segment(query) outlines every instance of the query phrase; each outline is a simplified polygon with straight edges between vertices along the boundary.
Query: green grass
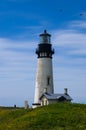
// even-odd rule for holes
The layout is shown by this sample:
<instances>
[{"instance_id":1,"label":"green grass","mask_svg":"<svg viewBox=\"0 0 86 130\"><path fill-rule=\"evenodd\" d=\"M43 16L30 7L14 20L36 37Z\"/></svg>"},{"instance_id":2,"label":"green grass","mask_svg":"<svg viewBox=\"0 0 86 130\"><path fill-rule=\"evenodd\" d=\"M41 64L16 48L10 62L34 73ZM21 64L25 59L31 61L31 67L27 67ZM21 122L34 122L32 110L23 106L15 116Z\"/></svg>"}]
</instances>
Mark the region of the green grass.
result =
<instances>
[{"instance_id":1,"label":"green grass","mask_svg":"<svg viewBox=\"0 0 86 130\"><path fill-rule=\"evenodd\" d=\"M82 104L77 104L61 103L57 103L59 104L50 105L38 108L32 110L32 109L25 110L21 108L22 109L5 108L0 108L0 130L86 130L86 105Z\"/></svg>"}]
</instances>

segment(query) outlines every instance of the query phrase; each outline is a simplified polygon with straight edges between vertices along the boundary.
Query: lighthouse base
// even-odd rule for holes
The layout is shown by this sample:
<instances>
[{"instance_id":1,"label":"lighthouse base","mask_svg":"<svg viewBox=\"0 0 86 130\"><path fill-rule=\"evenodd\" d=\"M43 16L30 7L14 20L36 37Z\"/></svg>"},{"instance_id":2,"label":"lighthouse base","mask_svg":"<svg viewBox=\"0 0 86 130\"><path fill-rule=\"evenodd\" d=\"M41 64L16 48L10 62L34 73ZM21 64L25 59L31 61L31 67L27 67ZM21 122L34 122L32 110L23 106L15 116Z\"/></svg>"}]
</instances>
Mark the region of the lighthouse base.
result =
<instances>
[{"instance_id":1,"label":"lighthouse base","mask_svg":"<svg viewBox=\"0 0 86 130\"><path fill-rule=\"evenodd\" d=\"M41 106L41 104L39 103L33 103L32 106L33 109Z\"/></svg>"}]
</instances>

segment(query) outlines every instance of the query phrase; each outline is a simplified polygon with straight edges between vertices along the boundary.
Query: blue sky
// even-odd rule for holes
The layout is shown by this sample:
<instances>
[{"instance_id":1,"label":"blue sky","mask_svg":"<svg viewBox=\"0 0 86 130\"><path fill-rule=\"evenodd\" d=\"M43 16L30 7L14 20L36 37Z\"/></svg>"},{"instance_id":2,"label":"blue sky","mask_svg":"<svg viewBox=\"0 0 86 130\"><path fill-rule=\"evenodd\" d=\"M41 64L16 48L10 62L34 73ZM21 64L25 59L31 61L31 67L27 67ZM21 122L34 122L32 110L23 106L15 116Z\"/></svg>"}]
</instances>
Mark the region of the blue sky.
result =
<instances>
[{"instance_id":1,"label":"blue sky","mask_svg":"<svg viewBox=\"0 0 86 130\"><path fill-rule=\"evenodd\" d=\"M28 100L30 104L33 102L34 96L35 83L37 63L37 57L35 53L35 50L39 41L39 34L43 32L44 29L48 29L47 30L52 36L52 45L55 50L55 54L53 57L53 65L54 83L54 87L55 93L62 93L67 86L69 93L73 99L74 102L86 103L86 1L84 0L42 0L44 1L36 0L0 0L0 105L4 105L11 106L15 104L18 106L24 106L24 100Z\"/></svg>"}]
</instances>

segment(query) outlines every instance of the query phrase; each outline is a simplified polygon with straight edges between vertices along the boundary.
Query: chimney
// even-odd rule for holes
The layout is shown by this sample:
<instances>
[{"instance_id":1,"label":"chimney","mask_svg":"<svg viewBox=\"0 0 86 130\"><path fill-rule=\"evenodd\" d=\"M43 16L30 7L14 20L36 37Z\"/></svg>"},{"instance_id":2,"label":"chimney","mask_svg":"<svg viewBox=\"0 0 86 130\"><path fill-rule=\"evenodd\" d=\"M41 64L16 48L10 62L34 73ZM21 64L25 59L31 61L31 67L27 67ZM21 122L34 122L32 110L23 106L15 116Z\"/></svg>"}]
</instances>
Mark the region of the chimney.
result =
<instances>
[{"instance_id":1,"label":"chimney","mask_svg":"<svg viewBox=\"0 0 86 130\"><path fill-rule=\"evenodd\" d=\"M64 94L67 95L68 93L68 89L66 88L64 88Z\"/></svg>"},{"instance_id":2,"label":"chimney","mask_svg":"<svg viewBox=\"0 0 86 130\"><path fill-rule=\"evenodd\" d=\"M47 88L44 88L44 93L47 93Z\"/></svg>"}]
</instances>

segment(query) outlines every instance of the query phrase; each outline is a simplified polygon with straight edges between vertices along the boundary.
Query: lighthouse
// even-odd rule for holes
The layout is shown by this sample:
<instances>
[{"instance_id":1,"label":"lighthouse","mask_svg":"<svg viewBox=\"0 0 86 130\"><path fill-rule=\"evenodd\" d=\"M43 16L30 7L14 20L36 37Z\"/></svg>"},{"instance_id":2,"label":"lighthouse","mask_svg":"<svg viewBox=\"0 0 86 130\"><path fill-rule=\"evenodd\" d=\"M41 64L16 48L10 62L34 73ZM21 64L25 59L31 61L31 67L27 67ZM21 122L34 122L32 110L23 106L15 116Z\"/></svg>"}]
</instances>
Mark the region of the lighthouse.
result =
<instances>
[{"instance_id":1,"label":"lighthouse","mask_svg":"<svg viewBox=\"0 0 86 130\"><path fill-rule=\"evenodd\" d=\"M37 58L37 66L36 79L35 88L35 92L34 99L33 108L35 108L41 105L40 102L40 97L43 95L41 94L47 93L52 94L54 93L53 78L53 71L52 60L52 56L54 53L54 49L52 49L51 39L51 35L47 33L47 32L45 29L43 33L39 35L40 38L38 46L36 50Z\"/></svg>"}]
</instances>

